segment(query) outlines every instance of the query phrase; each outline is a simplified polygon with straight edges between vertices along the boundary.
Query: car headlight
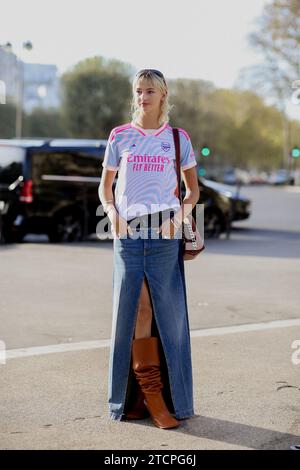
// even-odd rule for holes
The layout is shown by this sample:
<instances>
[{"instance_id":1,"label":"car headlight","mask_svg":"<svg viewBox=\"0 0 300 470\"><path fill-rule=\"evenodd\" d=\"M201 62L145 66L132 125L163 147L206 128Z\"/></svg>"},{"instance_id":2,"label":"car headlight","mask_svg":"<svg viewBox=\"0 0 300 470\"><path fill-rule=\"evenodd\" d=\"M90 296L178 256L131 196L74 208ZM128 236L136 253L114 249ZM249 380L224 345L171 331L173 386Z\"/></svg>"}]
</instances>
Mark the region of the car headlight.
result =
<instances>
[{"instance_id":1,"label":"car headlight","mask_svg":"<svg viewBox=\"0 0 300 470\"><path fill-rule=\"evenodd\" d=\"M227 196L225 197L232 198L233 197L233 193L229 191L225 191L221 193L223 194L221 195Z\"/></svg>"},{"instance_id":2,"label":"car headlight","mask_svg":"<svg viewBox=\"0 0 300 470\"><path fill-rule=\"evenodd\" d=\"M229 198L229 197L222 193L219 193L219 196L222 202L225 202L223 203L228 204L229 201L230 203Z\"/></svg>"}]
</instances>

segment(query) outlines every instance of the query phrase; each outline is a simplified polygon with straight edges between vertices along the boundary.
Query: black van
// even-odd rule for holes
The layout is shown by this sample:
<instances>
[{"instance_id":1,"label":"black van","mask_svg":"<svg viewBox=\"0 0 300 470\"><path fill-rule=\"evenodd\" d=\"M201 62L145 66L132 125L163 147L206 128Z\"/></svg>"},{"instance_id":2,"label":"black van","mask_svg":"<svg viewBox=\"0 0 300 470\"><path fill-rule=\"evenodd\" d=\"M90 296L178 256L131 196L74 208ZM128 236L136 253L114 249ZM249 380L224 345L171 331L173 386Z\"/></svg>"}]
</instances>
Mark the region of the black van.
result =
<instances>
[{"instance_id":1,"label":"black van","mask_svg":"<svg viewBox=\"0 0 300 470\"><path fill-rule=\"evenodd\" d=\"M22 240L27 233L48 234L49 240L53 242L67 241L79 241L91 234L95 234L97 225L104 215L97 215L97 208L101 207L98 193L98 189L102 173L102 166L107 140L59 139L36 140L22 139L0 139L0 240L6 242L17 242ZM208 186L203 180L199 179L200 193L199 203L204 203L204 222L205 238L217 237L228 228L230 212L230 199L219 191ZM185 196L185 187L182 181L182 196ZM114 193L117 177L113 185Z\"/></svg>"},{"instance_id":2,"label":"black van","mask_svg":"<svg viewBox=\"0 0 300 470\"><path fill-rule=\"evenodd\" d=\"M0 139L0 230L2 241L11 242L21 241L27 233L47 233L51 242L82 240L87 234L94 233L99 220L96 216L96 210L100 203L98 195L98 188L102 171L102 163L107 142L106 140L58 139L47 140L11 139Z\"/></svg>"}]
</instances>

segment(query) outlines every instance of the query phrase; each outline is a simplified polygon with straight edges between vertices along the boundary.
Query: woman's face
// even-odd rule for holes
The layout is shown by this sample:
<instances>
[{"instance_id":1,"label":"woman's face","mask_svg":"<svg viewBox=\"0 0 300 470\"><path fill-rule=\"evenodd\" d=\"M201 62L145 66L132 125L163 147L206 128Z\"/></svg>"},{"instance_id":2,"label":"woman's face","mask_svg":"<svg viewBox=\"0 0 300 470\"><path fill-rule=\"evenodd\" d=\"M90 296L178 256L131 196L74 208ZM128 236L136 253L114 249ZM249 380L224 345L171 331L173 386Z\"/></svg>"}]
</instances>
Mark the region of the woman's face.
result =
<instances>
[{"instance_id":1,"label":"woman's face","mask_svg":"<svg viewBox=\"0 0 300 470\"><path fill-rule=\"evenodd\" d=\"M151 113L160 111L161 103L164 94L156 87L146 78L143 77L138 80L135 91L135 95L136 101L139 107L145 113L149 113L150 110Z\"/></svg>"}]
</instances>

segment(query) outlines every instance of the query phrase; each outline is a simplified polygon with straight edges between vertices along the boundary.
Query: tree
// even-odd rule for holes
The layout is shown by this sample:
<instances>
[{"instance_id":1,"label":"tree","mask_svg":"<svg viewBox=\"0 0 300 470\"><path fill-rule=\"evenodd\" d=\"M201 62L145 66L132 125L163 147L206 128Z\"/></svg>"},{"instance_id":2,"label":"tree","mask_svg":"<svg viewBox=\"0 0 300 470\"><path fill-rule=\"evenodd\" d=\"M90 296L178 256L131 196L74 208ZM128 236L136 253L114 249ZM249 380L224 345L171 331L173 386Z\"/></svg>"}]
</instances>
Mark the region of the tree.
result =
<instances>
[{"instance_id":1,"label":"tree","mask_svg":"<svg viewBox=\"0 0 300 470\"><path fill-rule=\"evenodd\" d=\"M77 64L73 70L64 74L62 78L63 88L63 100L62 111L65 124L70 136L80 138L107 138L110 130L115 126L127 120L130 107L131 88L130 75L133 69L129 65L113 60L106 60L101 57L93 57L85 60Z\"/></svg>"},{"instance_id":2,"label":"tree","mask_svg":"<svg viewBox=\"0 0 300 470\"><path fill-rule=\"evenodd\" d=\"M16 108L14 104L9 102L5 103L7 104L1 104L0 107L0 138L11 138L15 137L16 117Z\"/></svg>"},{"instance_id":3,"label":"tree","mask_svg":"<svg viewBox=\"0 0 300 470\"><path fill-rule=\"evenodd\" d=\"M268 91L268 96L272 93L279 102L291 96L291 85L293 81L300 77L300 0L274 0L265 6L262 15L258 18L257 23L256 30L249 35L249 42L252 47L262 54L264 60L263 64L250 68L254 76L257 80L256 85L260 86L263 91Z\"/></svg>"},{"instance_id":4,"label":"tree","mask_svg":"<svg viewBox=\"0 0 300 470\"><path fill-rule=\"evenodd\" d=\"M26 115L24 121L24 129L23 131L24 137L68 137L62 121L61 111L56 109L49 109L35 108L31 113Z\"/></svg>"},{"instance_id":5,"label":"tree","mask_svg":"<svg viewBox=\"0 0 300 470\"><path fill-rule=\"evenodd\" d=\"M259 169L267 169L278 166L280 162L282 141L281 128L281 114L274 106L267 106L261 97L251 91L220 89L216 89L212 84L198 80L186 80L180 79L172 81L170 99L171 104L175 104L174 113L172 117L172 124L184 128L189 132L198 162L211 170L217 167L236 166L249 169L253 166ZM204 157L199 154L204 143L209 146L211 152L209 157Z\"/></svg>"},{"instance_id":6,"label":"tree","mask_svg":"<svg viewBox=\"0 0 300 470\"><path fill-rule=\"evenodd\" d=\"M273 100L281 112L282 120L282 153L283 165L288 161L288 150L290 145L289 138L289 124L286 112L286 101L291 98L293 92L292 85L295 80L299 78L300 74L300 0L274 0L264 7L263 13L257 22L256 30L250 34L249 39L250 45L261 53L264 59L263 63L255 66L242 69L238 83L240 87L245 87L249 86L264 97Z\"/></svg>"},{"instance_id":7,"label":"tree","mask_svg":"<svg viewBox=\"0 0 300 470\"><path fill-rule=\"evenodd\" d=\"M170 102L174 107L170 115L170 124L175 127L181 127L186 129L190 136L194 146L196 155L199 154L199 150L203 143L205 135L206 118L205 114L209 111L209 101L211 94L215 89L214 85L210 82L198 79L174 79L168 81L170 97Z\"/></svg>"}]
</instances>

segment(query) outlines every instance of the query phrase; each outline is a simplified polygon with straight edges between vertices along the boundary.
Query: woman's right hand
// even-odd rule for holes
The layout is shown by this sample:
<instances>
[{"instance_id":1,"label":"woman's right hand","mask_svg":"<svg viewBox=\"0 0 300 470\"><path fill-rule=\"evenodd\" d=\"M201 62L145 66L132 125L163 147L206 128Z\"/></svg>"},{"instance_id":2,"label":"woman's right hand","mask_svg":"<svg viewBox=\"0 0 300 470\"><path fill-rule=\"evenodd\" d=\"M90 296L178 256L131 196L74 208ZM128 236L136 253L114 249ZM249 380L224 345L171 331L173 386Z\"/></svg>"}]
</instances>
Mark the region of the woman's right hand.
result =
<instances>
[{"instance_id":1,"label":"woman's right hand","mask_svg":"<svg viewBox=\"0 0 300 470\"><path fill-rule=\"evenodd\" d=\"M111 222L111 230L114 238L126 238L128 234L128 233L132 234L132 231L126 220L122 217L119 214L116 209L113 209L109 211L108 216Z\"/></svg>"}]
</instances>

